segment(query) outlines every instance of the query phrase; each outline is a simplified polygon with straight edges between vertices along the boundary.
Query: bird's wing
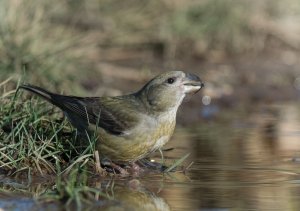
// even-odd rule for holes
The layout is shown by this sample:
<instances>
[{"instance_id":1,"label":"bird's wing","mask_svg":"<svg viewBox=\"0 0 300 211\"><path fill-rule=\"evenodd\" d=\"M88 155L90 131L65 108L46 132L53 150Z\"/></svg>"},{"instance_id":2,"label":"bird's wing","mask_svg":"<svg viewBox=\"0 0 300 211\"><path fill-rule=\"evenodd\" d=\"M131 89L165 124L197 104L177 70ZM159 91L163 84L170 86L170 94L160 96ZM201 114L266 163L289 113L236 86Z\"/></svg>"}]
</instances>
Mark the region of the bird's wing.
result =
<instances>
[{"instance_id":1,"label":"bird's wing","mask_svg":"<svg viewBox=\"0 0 300 211\"><path fill-rule=\"evenodd\" d=\"M72 123L77 129L82 130L86 129L91 124L95 125L102 128L108 132L115 135L121 135L132 128L137 124L139 119L136 114L135 103L133 99L127 98L117 97L97 98L93 97L89 98L85 98L70 96L57 95L52 97L52 101L64 111Z\"/></svg>"},{"instance_id":2,"label":"bird's wing","mask_svg":"<svg viewBox=\"0 0 300 211\"><path fill-rule=\"evenodd\" d=\"M124 132L129 130L138 124L139 120L138 115L138 111L141 107L138 100L134 95L130 95L115 97L87 97L89 98L84 97L68 96L56 94L39 87L28 84L26 85L22 85L19 87L36 94L42 97L51 103L57 106L62 109L69 119L74 127L81 131L85 131L91 124L102 128L111 134L120 135L124 134Z\"/></svg>"}]
</instances>

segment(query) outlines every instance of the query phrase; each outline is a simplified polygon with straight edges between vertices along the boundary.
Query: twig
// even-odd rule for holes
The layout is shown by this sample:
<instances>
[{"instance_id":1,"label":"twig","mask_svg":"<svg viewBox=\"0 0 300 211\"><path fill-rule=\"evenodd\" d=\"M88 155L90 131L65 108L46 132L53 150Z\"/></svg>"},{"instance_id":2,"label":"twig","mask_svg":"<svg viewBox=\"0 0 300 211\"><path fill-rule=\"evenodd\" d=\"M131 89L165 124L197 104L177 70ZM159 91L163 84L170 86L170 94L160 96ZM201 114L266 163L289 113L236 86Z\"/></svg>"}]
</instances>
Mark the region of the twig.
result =
<instances>
[{"instance_id":1,"label":"twig","mask_svg":"<svg viewBox=\"0 0 300 211\"><path fill-rule=\"evenodd\" d=\"M105 171L104 170L101 166L100 163L99 153L97 149L94 153L95 159L95 164L96 172L100 174L101 175L103 175Z\"/></svg>"}]
</instances>

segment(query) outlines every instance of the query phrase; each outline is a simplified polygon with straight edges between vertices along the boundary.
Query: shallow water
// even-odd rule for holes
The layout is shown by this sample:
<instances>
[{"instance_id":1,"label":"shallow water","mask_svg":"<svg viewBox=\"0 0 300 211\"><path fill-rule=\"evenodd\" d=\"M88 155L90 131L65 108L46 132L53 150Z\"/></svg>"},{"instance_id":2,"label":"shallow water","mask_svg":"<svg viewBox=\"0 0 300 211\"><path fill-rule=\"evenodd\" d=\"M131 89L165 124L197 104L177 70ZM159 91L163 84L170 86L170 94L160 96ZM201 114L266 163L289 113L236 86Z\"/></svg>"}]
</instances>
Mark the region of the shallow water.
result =
<instances>
[{"instance_id":1,"label":"shallow water","mask_svg":"<svg viewBox=\"0 0 300 211\"><path fill-rule=\"evenodd\" d=\"M177 142L189 140L189 150L193 151L193 158L191 159L196 161L187 175L191 181L186 181L182 183L169 183L166 193L162 195L174 210L226 210L239 209L248 210L300 210L300 193L299 188L300 184L299 169L300 164L299 160L300 152L300 109L295 105L285 105L281 106L263 107L246 118L232 115L233 121L222 124L215 124L211 122L207 122L203 124L213 124L205 130L201 130L200 134L191 134L185 138L178 138Z\"/></svg>"},{"instance_id":2,"label":"shallow water","mask_svg":"<svg viewBox=\"0 0 300 211\"><path fill-rule=\"evenodd\" d=\"M263 105L248 114L239 111L217 119L213 118L203 121L199 125L195 125L191 128L178 127L172 141L167 145L176 149L163 153L169 162L179 158L190 152L191 154L184 164L186 166L193 162L186 174L179 172L164 174L150 174L135 178L126 178L114 181L114 186L106 191L116 201L100 204L102 210L226 210L300 210L300 107L295 104L285 105ZM24 210L41 209L31 199L17 197L1 197L0 208L7 208L11 210ZM59 205L47 204L43 209L60 209ZM99 181L100 186L111 181ZM159 162L160 158L158 154L155 158Z\"/></svg>"}]
</instances>

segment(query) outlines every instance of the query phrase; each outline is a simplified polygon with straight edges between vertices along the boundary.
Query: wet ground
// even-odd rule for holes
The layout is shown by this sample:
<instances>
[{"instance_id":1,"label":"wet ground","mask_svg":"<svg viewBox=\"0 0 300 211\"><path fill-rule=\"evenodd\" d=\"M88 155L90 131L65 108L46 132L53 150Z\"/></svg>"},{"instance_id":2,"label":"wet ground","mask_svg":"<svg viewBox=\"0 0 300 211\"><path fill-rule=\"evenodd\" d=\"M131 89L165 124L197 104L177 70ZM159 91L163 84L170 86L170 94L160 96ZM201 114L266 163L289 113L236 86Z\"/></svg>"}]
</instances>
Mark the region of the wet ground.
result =
<instances>
[{"instance_id":1,"label":"wet ground","mask_svg":"<svg viewBox=\"0 0 300 211\"><path fill-rule=\"evenodd\" d=\"M188 166L193 162L186 174L179 172L164 174L148 174L141 177L120 179L116 180L110 179L94 182L96 188L110 187L104 191L114 200L110 201L104 201L99 204L93 204L88 207L92 210L100 207L104 210L207 210L215 211L236 210L300 210L300 110L299 103L289 103L285 104L260 105L249 113L238 108L237 111L218 109L219 115L204 120L190 128L178 127L172 140L167 147L175 147L172 151L164 152L168 162L177 159L190 152L190 156L183 165ZM22 196L0 195L0 210L36 210L43 209L48 210L63 209L58 203L37 204L34 200ZM160 158L158 154L155 159L159 162Z\"/></svg>"}]
</instances>

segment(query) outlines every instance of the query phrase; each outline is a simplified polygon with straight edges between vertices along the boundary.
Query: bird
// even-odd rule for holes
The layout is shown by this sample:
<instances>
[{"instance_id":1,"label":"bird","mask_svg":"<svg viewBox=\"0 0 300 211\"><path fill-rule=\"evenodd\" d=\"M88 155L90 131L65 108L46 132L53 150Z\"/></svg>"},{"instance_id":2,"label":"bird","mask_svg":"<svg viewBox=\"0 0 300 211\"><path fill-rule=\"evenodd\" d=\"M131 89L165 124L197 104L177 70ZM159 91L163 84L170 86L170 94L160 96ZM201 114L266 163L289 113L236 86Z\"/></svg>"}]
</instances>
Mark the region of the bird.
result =
<instances>
[{"instance_id":1,"label":"bird","mask_svg":"<svg viewBox=\"0 0 300 211\"><path fill-rule=\"evenodd\" d=\"M99 153L101 159L108 159L115 163L133 163L147 156L151 153L162 148L170 139L174 131L177 111L183 100L186 94L198 92L205 85L197 75L180 71L168 71L160 74L155 77L147 83L139 90L130 94L119 96L84 97L56 94L37 86L26 84L19 86L19 88L29 91L41 97L61 109L74 128L80 133L86 134L92 132L97 134L96 149Z\"/></svg>"}]
</instances>

